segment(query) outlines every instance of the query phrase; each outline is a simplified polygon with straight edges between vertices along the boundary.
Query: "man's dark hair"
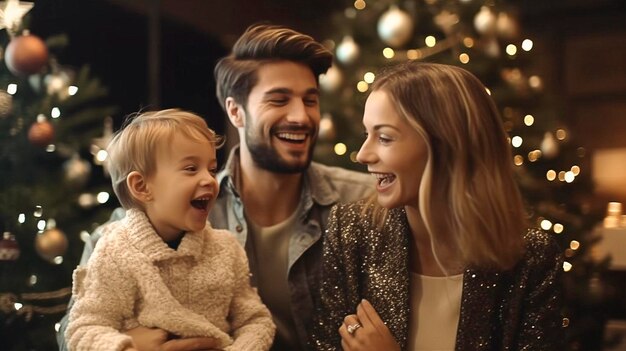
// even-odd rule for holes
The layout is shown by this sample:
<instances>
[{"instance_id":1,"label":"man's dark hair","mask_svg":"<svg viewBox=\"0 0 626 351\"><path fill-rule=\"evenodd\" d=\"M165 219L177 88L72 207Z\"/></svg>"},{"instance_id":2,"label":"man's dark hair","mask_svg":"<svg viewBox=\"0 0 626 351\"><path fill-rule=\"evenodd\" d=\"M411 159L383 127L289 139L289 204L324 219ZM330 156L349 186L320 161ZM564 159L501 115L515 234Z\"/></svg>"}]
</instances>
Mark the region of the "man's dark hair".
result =
<instances>
[{"instance_id":1,"label":"man's dark hair","mask_svg":"<svg viewBox=\"0 0 626 351\"><path fill-rule=\"evenodd\" d=\"M234 45L230 54L219 61L216 66L214 71L216 82L216 94L219 102L224 110L226 110L225 99L232 96L238 104L246 107L249 93L256 84L258 79L257 71L265 63L275 61L290 61L304 64L310 68L317 80L319 75L326 72L332 63L333 57L332 53L321 44L309 36L282 26L263 24L249 26Z\"/></svg>"}]
</instances>

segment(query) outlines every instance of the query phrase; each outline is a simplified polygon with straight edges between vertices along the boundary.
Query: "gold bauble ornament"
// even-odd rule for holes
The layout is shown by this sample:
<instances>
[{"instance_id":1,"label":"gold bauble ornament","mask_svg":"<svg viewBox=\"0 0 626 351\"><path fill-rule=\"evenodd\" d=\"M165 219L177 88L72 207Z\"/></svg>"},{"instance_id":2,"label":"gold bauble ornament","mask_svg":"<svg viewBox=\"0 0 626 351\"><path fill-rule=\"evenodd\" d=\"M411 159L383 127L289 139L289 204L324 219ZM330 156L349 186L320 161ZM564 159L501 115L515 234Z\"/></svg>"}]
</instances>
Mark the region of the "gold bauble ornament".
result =
<instances>
[{"instance_id":1,"label":"gold bauble ornament","mask_svg":"<svg viewBox=\"0 0 626 351\"><path fill-rule=\"evenodd\" d=\"M35 248L40 257L48 261L53 261L55 257L64 255L68 247L68 241L66 235L62 231L57 228L52 228L44 231L43 233L37 234L35 241Z\"/></svg>"},{"instance_id":2,"label":"gold bauble ornament","mask_svg":"<svg viewBox=\"0 0 626 351\"><path fill-rule=\"evenodd\" d=\"M496 24L497 31L498 35L505 39L512 40L518 37L520 29L519 30L519 25L516 20L513 16L505 12L500 12L497 17Z\"/></svg>"}]
</instances>

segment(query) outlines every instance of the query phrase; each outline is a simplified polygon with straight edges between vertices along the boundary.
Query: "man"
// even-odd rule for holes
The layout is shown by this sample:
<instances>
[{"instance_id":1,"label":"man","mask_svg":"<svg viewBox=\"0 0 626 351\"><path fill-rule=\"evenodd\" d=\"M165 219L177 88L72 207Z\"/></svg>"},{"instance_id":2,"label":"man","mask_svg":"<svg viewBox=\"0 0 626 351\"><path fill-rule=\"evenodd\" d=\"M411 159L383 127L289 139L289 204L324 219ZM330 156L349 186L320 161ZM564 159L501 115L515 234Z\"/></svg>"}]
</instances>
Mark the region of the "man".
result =
<instances>
[{"instance_id":1,"label":"man","mask_svg":"<svg viewBox=\"0 0 626 351\"><path fill-rule=\"evenodd\" d=\"M215 228L230 229L246 249L252 274L252 284L258 288L259 294L272 313L277 329L273 350L302 350L306 348L318 285L321 262L322 236L330 209L335 203L352 201L365 197L373 189L371 176L311 162L313 150L317 137L320 119L318 75L326 72L332 62L332 54L312 38L287 28L269 25L255 25L247 29L235 44L230 55L220 60L215 68L218 98L233 125L237 128L241 144L232 150L224 169L217 176L220 187L220 193L209 220ZM130 332L137 345L148 339L154 344L164 343L166 336L163 332L139 328ZM170 349L195 349L190 344L174 346ZM85 248L84 261L90 254L91 242Z\"/></svg>"}]
</instances>

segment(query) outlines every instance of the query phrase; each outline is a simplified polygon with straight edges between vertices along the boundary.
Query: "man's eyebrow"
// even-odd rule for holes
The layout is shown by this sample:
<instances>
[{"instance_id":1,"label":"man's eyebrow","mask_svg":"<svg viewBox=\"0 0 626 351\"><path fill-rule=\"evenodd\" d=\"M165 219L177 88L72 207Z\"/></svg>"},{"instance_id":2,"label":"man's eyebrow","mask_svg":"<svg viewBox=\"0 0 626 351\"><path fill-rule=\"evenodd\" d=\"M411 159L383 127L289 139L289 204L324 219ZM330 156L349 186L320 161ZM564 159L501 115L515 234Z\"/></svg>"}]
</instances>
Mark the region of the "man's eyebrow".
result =
<instances>
[{"instance_id":1,"label":"man's eyebrow","mask_svg":"<svg viewBox=\"0 0 626 351\"><path fill-rule=\"evenodd\" d=\"M289 95L294 93L292 89L279 87L281 88L274 88L269 90L264 93L265 96L275 94L285 94ZM315 88L310 88L305 91L305 95L320 95L320 93L319 89Z\"/></svg>"},{"instance_id":2,"label":"man's eyebrow","mask_svg":"<svg viewBox=\"0 0 626 351\"><path fill-rule=\"evenodd\" d=\"M286 88L274 88L265 92L264 95L279 94L291 94L294 92L290 89Z\"/></svg>"},{"instance_id":3,"label":"man's eyebrow","mask_svg":"<svg viewBox=\"0 0 626 351\"><path fill-rule=\"evenodd\" d=\"M310 88L309 90L308 88L305 95L320 95L320 93L319 89L315 88Z\"/></svg>"}]
</instances>

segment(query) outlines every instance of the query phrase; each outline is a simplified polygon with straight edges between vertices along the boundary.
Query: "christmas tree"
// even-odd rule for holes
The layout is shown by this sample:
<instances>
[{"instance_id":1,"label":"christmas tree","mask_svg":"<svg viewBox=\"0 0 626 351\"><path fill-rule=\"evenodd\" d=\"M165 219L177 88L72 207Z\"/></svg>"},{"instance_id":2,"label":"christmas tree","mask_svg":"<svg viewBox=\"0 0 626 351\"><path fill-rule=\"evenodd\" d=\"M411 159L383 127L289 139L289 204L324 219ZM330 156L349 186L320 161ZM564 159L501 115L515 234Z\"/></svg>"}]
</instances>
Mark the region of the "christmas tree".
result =
<instances>
[{"instance_id":1,"label":"christmas tree","mask_svg":"<svg viewBox=\"0 0 626 351\"><path fill-rule=\"evenodd\" d=\"M554 235L564 251L566 261L564 265L566 304L563 323L569 335L568 348L574 350L595 350L601 348L604 321L602 275L606 271L607 261L593 257L592 249L595 240L590 232L601 216L590 212L591 181L589 160L585 149L577 145L575 138L568 130L559 101L545 88L541 77L533 69L533 38L524 37L517 11L512 2L464 0L357 0L347 2L345 10L334 14L326 45L335 51L336 63L320 80L323 96L323 111L316 157L324 162L360 170L365 169L354 160L363 140L362 111L370 86L381 67L405 60L420 60L461 66L474 73L487 87L499 108L514 152L513 162L520 187L526 200L533 223Z\"/></svg>"},{"instance_id":2,"label":"christmas tree","mask_svg":"<svg viewBox=\"0 0 626 351\"><path fill-rule=\"evenodd\" d=\"M98 80L91 77L88 65L76 70L61 64L54 58L69 42L63 34L44 39L27 30L27 13L34 4L12 0L0 2L0 44L3 49L0 66L0 234L0 342L2 350L56 350L55 325L65 312L71 292L71 274L79 260L84 239L97 223L105 222L115 205L110 199L110 184L102 164L106 156L105 149L112 132L112 121L110 117L116 109L103 101L108 92Z\"/></svg>"}]
</instances>

